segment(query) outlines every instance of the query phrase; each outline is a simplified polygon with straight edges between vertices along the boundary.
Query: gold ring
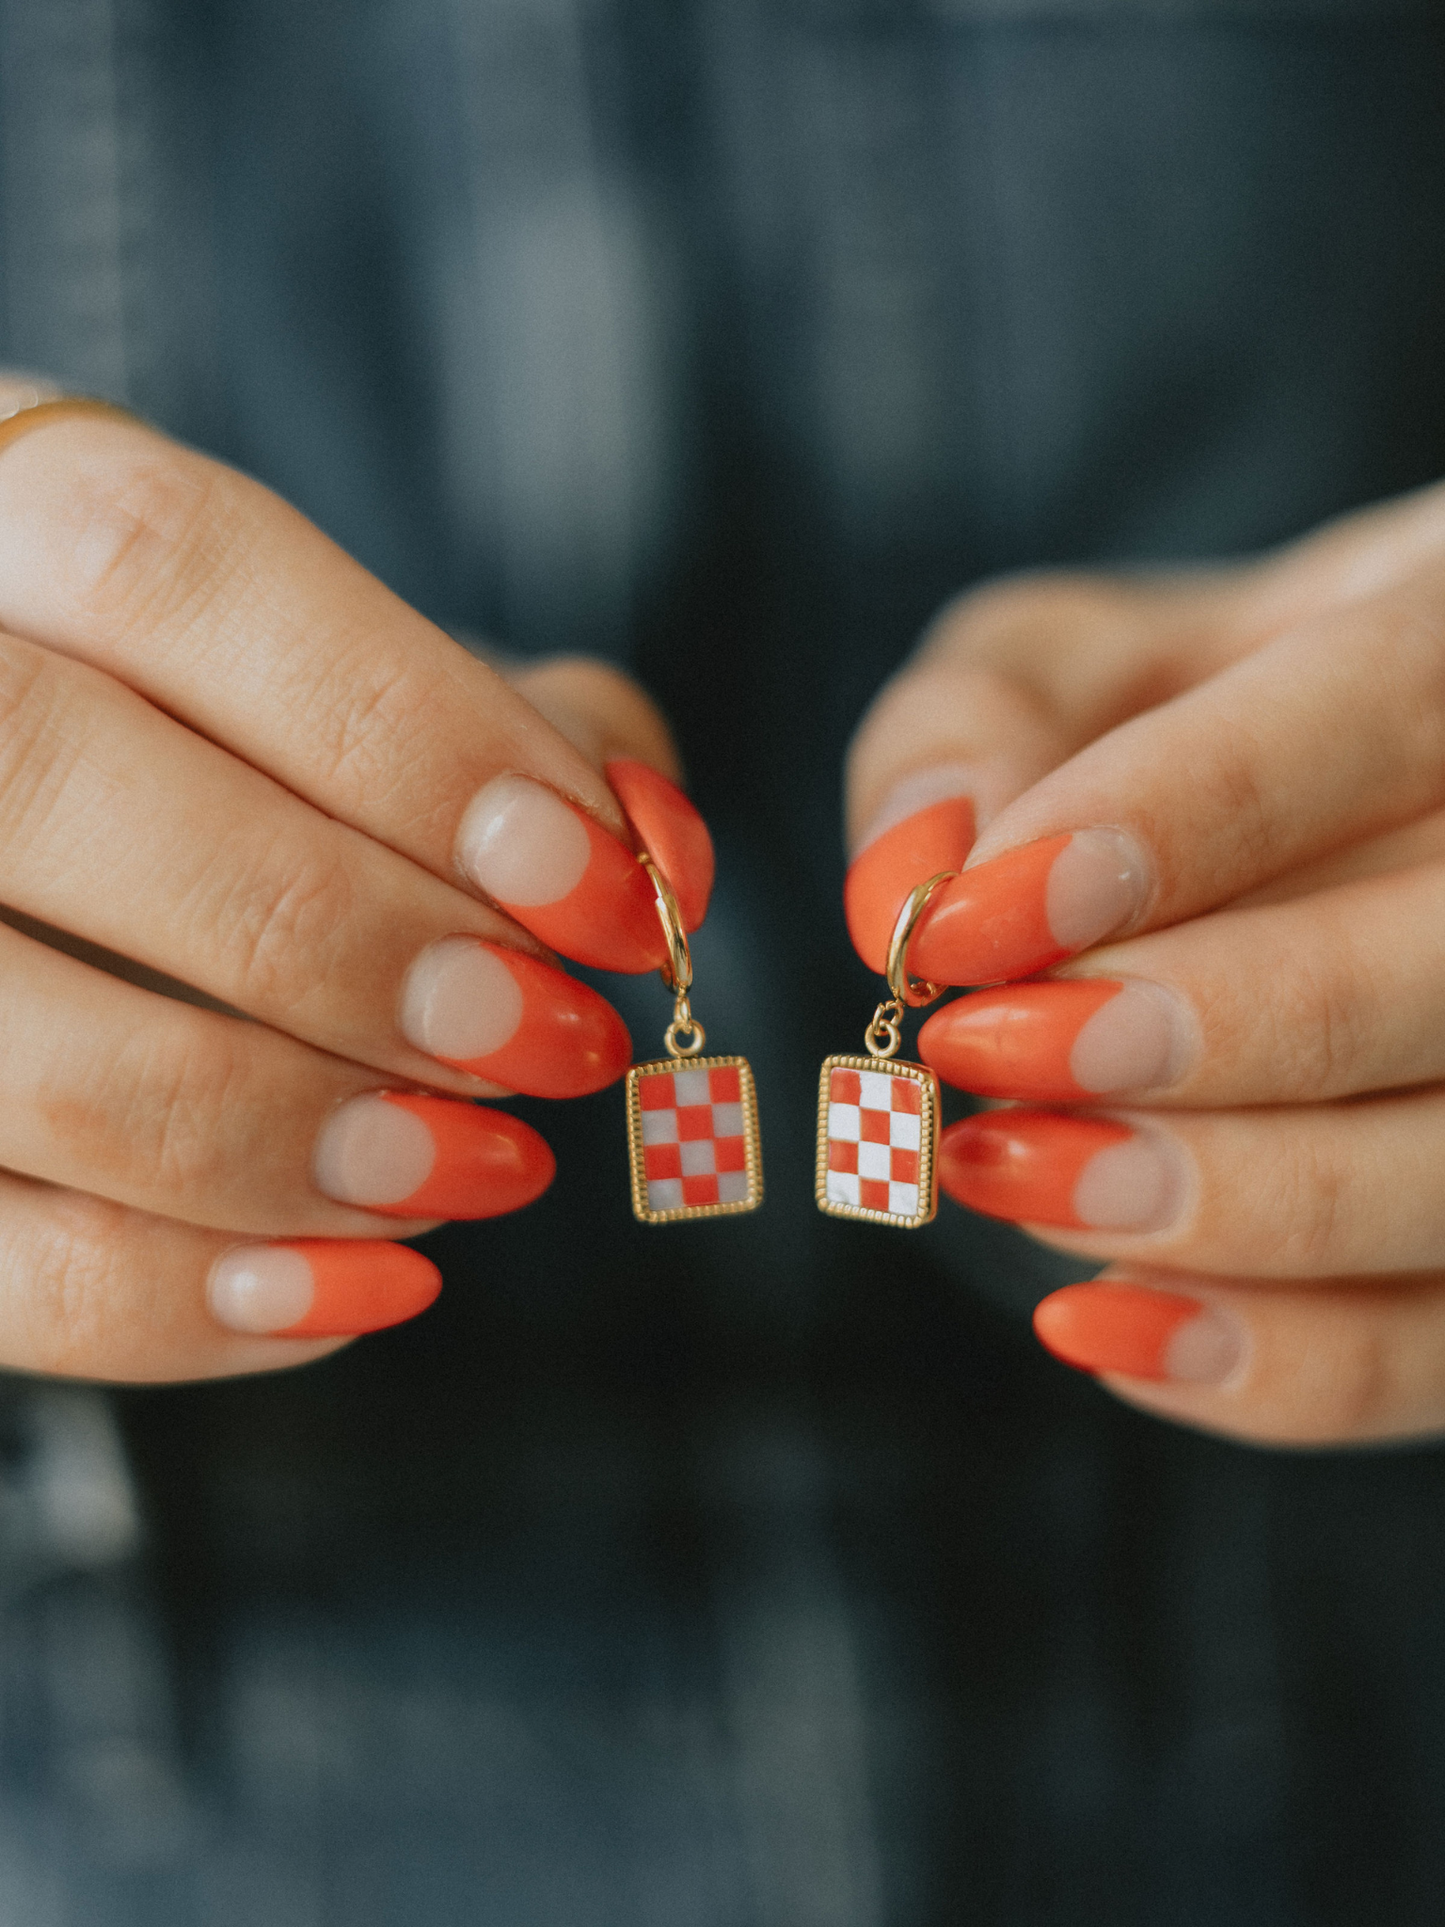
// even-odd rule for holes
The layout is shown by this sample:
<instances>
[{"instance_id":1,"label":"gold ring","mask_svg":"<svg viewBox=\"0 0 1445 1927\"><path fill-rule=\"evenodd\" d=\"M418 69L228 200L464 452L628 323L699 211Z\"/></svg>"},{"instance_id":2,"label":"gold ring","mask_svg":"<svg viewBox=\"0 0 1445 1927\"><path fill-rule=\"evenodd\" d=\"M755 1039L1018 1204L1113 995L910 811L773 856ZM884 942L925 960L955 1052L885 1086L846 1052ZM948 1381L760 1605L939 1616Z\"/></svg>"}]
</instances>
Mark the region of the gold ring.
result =
<instances>
[{"instance_id":1,"label":"gold ring","mask_svg":"<svg viewBox=\"0 0 1445 1927\"><path fill-rule=\"evenodd\" d=\"M124 408L98 397L71 395L41 397L36 389L37 399L20 403L0 418L0 452L24 435L56 419L69 416L96 417L138 424L139 418Z\"/></svg>"},{"instance_id":2,"label":"gold ring","mask_svg":"<svg viewBox=\"0 0 1445 1927\"><path fill-rule=\"evenodd\" d=\"M642 851L637 859L647 873L655 891L655 905L668 949L668 962L663 965L660 972L665 986L677 997L684 997L690 989L693 979L690 951L680 909L670 883L650 855Z\"/></svg>"},{"instance_id":3,"label":"gold ring","mask_svg":"<svg viewBox=\"0 0 1445 1927\"><path fill-rule=\"evenodd\" d=\"M936 891L945 883L954 879L958 872L941 872L916 887L905 901L897 917L887 952L886 975L891 996L900 1004L915 1008L923 1007L942 995L947 986L911 977L907 969L907 950L916 928Z\"/></svg>"}]
</instances>

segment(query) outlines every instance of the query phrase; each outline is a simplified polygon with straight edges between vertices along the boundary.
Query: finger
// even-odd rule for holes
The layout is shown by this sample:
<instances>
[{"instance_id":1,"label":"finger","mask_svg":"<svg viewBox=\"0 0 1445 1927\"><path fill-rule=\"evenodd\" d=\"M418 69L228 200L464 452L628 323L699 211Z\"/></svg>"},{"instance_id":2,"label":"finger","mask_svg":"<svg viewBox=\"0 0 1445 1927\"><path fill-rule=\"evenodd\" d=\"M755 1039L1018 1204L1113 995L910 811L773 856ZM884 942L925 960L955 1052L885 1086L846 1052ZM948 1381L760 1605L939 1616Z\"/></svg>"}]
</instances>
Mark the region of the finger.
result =
<instances>
[{"instance_id":1,"label":"finger","mask_svg":"<svg viewBox=\"0 0 1445 1927\"><path fill-rule=\"evenodd\" d=\"M318 1047L406 1078L474 1088L474 1079L535 1095L565 1098L600 1088L621 1074L631 1054L621 1019L597 993L514 945L528 941L511 921L362 834L327 818L255 770L184 729L105 673L0 633L0 895L13 908L166 973Z\"/></svg>"},{"instance_id":2,"label":"finger","mask_svg":"<svg viewBox=\"0 0 1445 1927\"><path fill-rule=\"evenodd\" d=\"M1355 1444L1429 1436L1445 1429L1445 1279L1438 1275L1386 1282L1341 1283L1305 1292L1259 1281L1241 1282L1113 1267L1102 1278L1053 1293L1035 1310L1035 1329L1043 1344L1068 1365L1097 1375L1119 1397L1147 1412L1204 1430L1261 1444L1308 1446Z\"/></svg>"},{"instance_id":3,"label":"finger","mask_svg":"<svg viewBox=\"0 0 1445 1927\"><path fill-rule=\"evenodd\" d=\"M1445 1094L1438 1089L1413 1095L1307 1107L1257 1111L1084 1114L1007 1108L965 1119L943 1132L939 1184L955 1201L989 1215L1025 1223L1038 1236L1062 1249L1236 1276L1323 1278L1445 1268Z\"/></svg>"},{"instance_id":4,"label":"finger","mask_svg":"<svg viewBox=\"0 0 1445 1927\"><path fill-rule=\"evenodd\" d=\"M1215 913L1147 936L1095 950L1056 981L1010 985L955 1000L928 1020L919 1034L919 1054L947 1081L979 1094L1066 1105L1129 1092L1153 1104L1217 1108L1263 1104L1302 1104L1445 1080L1445 970L1438 939L1445 922L1445 867L1433 864L1275 905Z\"/></svg>"},{"instance_id":5,"label":"finger","mask_svg":"<svg viewBox=\"0 0 1445 1927\"><path fill-rule=\"evenodd\" d=\"M1117 932L1164 927L1231 899L1348 841L1369 837L1439 807L1445 791L1445 686L1437 612L1445 595L1445 563L1438 561L1373 601L1350 604L1287 632L1195 689L1095 740L1003 811L975 846L965 876L941 888L912 945L917 973L950 983L989 983L1037 972Z\"/></svg>"},{"instance_id":6,"label":"finger","mask_svg":"<svg viewBox=\"0 0 1445 1927\"><path fill-rule=\"evenodd\" d=\"M495 672L399 601L298 514L257 484L131 423L60 417L0 450L0 624L51 648L85 658L321 809L445 878L490 897L553 949L598 967L636 971L659 966L665 954L648 878L634 861L622 812L599 771Z\"/></svg>"},{"instance_id":7,"label":"finger","mask_svg":"<svg viewBox=\"0 0 1445 1927\"><path fill-rule=\"evenodd\" d=\"M154 1382L217 1377L290 1368L337 1350L336 1340L400 1322L426 1309L441 1288L437 1269L418 1252L387 1242L311 1240L250 1244L0 1171L0 1358L8 1369L113 1382Z\"/></svg>"},{"instance_id":8,"label":"finger","mask_svg":"<svg viewBox=\"0 0 1445 1927\"><path fill-rule=\"evenodd\" d=\"M714 851L705 822L680 788L680 768L671 735L654 706L633 680L604 663L582 658L559 658L509 673L509 682L604 774L629 823L636 843L653 858L674 887L686 930L696 930L704 920L714 878Z\"/></svg>"},{"instance_id":9,"label":"finger","mask_svg":"<svg viewBox=\"0 0 1445 1927\"><path fill-rule=\"evenodd\" d=\"M0 1166L90 1192L155 1214L232 1231L334 1237L375 1235L378 1213L418 1229L440 1219L490 1216L520 1208L544 1191L555 1169L551 1153L535 1130L504 1113L417 1092L379 1090L376 1074L311 1049L266 1028L138 990L0 925L0 978L6 993L0 1017Z\"/></svg>"}]
</instances>

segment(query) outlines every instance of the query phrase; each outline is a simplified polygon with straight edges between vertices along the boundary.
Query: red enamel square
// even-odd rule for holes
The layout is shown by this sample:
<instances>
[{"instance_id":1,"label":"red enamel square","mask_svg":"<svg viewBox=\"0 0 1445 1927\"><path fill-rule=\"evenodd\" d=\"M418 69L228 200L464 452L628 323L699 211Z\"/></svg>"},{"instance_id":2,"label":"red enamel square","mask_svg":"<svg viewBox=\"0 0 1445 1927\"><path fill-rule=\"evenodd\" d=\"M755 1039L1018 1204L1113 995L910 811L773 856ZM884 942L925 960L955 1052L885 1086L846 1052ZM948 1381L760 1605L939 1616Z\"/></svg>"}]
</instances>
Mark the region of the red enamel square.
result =
<instances>
[{"instance_id":1,"label":"red enamel square","mask_svg":"<svg viewBox=\"0 0 1445 1927\"><path fill-rule=\"evenodd\" d=\"M709 1071L709 1093L712 1103L741 1103L741 1080L739 1070L734 1066Z\"/></svg>"},{"instance_id":2,"label":"red enamel square","mask_svg":"<svg viewBox=\"0 0 1445 1927\"><path fill-rule=\"evenodd\" d=\"M861 1122L861 1136L863 1141L887 1144L890 1140L890 1115L886 1112L870 1108L863 1108L860 1114Z\"/></svg>"},{"instance_id":3,"label":"red enamel square","mask_svg":"<svg viewBox=\"0 0 1445 1927\"><path fill-rule=\"evenodd\" d=\"M707 1139L713 1137L713 1113L711 1104L691 1106L679 1106L677 1110L679 1141L690 1141Z\"/></svg>"},{"instance_id":4,"label":"red enamel square","mask_svg":"<svg viewBox=\"0 0 1445 1927\"><path fill-rule=\"evenodd\" d=\"M888 1182L880 1180L861 1179L859 1187L861 1208L887 1212L890 1207Z\"/></svg>"},{"instance_id":5,"label":"red enamel square","mask_svg":"<svg viewBox=\"0 0 1445 1927\"><path fill-rule=\"evenodd\" d=\"M917 1082L909 1078L898 1077L893 1080L892 1089L892 1107L894 1111L922 1115L922 1089Z\"/></svg>"},{"instance_id":6,"label":"red enamel square","mask_svg":"<svg viewBox=\"0 0 1445 1927\"><path fill-rule=\"evenodd\" d=\"M674 1080L672 1074L657 1074L642 1077L638 1081L638 1092L640 1108L645 1111L671 1108L675 1102Z\"/></svg>"},{"instance_id":7,"label":"red enamel square","mask_svg":"<svg viewBox=\"0 0 1445 1927\"><path fill-rule=\"evenodd\" d=\"M718 1172L741 1171L746 1170L746 1145L743 1137L730 1137L717 1140L715 1148L715 1161Z\"/></svg>"},{"instance_id":8,"label":"red enamel square","mask_svg":"<svg viewBox=\"0 0 1445 1927\"><path fill-rule=\"evenodd\" d=\"M891 1176L893 1181L902 1183L917 1184L920 1180L920 1155L917 1151L895 1147L891 1152Z\"/></svg>"},{"instance_id":9,"label":"red enamel square","mask_svg":"<svg viewBox=\"0 0 1445 1927\"><path fill-rule=\"evenodd\" d=\"M857 1143L829 1140L828 1149L828 1163L830 1169L842 1172L856 1173L858 1167L857 1160Z\"/></svg>"},{"instance_id":10,"label":"red enamel square","mask_svg":"<svg viewBox=\"0 0 1445 1927\"><path fill-rule=\"evenodd\" d=\"M714 1204L719 1202L718 1182L715 1174L706 1176L686 1177L682 1178L682 1193L684 1203L688 1206Z\"/></svg>"},{"instance_id":11,"label":"red enamel square","mask_svg":"<svg viewBox=\"0 0 1445 1927\"><path fill-rule=\"evenodd\" d=\"M644 1168L646 1177L651 1180L681 1177L681 1161L679 1144L647 1145L644 1150Z\"/></svg>"},{"instance_id":12,"label":"red enamel square","mask_svg":"<svg viewBox=\"0 0 1445 1927\"><path fill-rule=\"evenodd\" d=\"M830 1091L831 1102L856 1105L860 1102L861 1092L860 1074L857 1070L835 1069L831 1072Z\"/></svg>"}]
</instances>

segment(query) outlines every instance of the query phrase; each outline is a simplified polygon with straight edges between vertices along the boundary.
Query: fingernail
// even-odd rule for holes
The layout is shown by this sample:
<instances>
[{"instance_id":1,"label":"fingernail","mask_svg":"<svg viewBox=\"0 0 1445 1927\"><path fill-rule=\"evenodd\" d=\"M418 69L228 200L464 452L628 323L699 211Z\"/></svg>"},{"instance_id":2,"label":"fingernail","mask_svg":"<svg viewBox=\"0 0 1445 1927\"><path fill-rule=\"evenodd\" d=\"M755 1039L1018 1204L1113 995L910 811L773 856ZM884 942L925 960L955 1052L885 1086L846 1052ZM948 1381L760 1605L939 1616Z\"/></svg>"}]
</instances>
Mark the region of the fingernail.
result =
<instances>
[{"instance_id":1,"label":"fingernail","mask_svg":"<svg viewBox=\"0 0 1445 1927\"><path fill-rule=\"evenodd\" d=\"M632 853L585 814L538 780L508 773L488 782L468 804L457 835L456 862L462 874L549 946L586 965L634 973L658 967L666 955L651 885Z\"/></svg>"},{"instance_id":2,"label":"fingernail","mask_svg":"<svg viewBox=\"0 0 1445 1927\"><path fill-rule=\"evenodd\" d=\"M1100 828L1040 839L973 868L939 890L911 945L911 965L919 975L954 984L988 984L1031 975L1085 949L1129 924L1143 907L1148 891L1148 867L1135 841L1122 831Z\"/></svg>"},{"instance_id":3,"label":"fingernail","mask_svg":"<svg viewBox=\"0 0 1445 1927\"><path fill-rule=\"evenodd\" d=\"M963 765L948 765L915 773L897 786L874 821L847 873L844 897L847 926L855 949L868 967L881 974L885 968L889 941L901 907L912 890L940 872L960 870L975 839L975 811L970 795L958 793L957 786L967 775ZM919 801L934 785L944 793L920 806ZM894 813L900 807L909 810L900 821Z\"/></svg>"},{"instance_id":4,"label":"fingernail","mask_svg":"<svg viewBox=\"0 0 1445 1927\"><path fill-rule=\"evenodd\" d=\"M383 1241L303 1239L288 1242L242 1246L226 1252L213 1266L206 1288L210 1312L220 1325L237 1332L295 1337L348 1336L381 1329L416 1316L433 1302L441 1289L440 1272L427 1258L407 1247Z\"/></svg>"},{"instance_id":5,"label":"fingernail","mask_svg":"<svg viewBox=\"0 0 1445 1927\"><path fill-rule=\"evenodd\" d=\"M403 983L398 1027L410 1043L431 1056L517 1092L548 1098L569 1098L599 1090L614 1081L631 1061L631 1041L625 1025L610 1004L587 986L532 956L460 935L434 943L415 958Z\"/></svg>"},{"instance_id":6,"label":"fingernail","mask_svg":"<svg viewBox=\"0 0 1445 1927\"><path fill-rule=\"evenodd\" d=\"M1088 979L977 992L948 1005L925 1023L919 1034L919 1055L949 1083L980 1095L1069 1103L1090 1095L1162 1089L1182 1078L1197 1050L1194 1027L1180 997L1165 987L1145 982Z\"/></svg>"},{"instance_id":7,"label":"fingernail","mask_svg":"<svg viewBox=\"0 0 1445 1927\"><path fill-rule=\"evenodd\" d=\"M1034 1331L1048 1350L1067 1364L1092 1373L1112 1372L1149 1380L1205 1385L1222 1385L1240 1368L1248 1354L1248 1335L1243 1323L1230 1313L1187 1296L1118 1283L1094 1282L1065 1287L1043 1300L1034 1312Z\"/></svg>"},{"instance_id":8,"label":"fingernail","mask_svg":"<svg viewBox=\"0 0 1445 1927\"><path fill-rule=\"evenodd\" d=\"M705 918L714 878L715 861L712 841L705 822L686 795L674 784L650 766L634 759L617 758L605 763L605 776L635 831L640 844L659 866L675 893L687 931L696 930Z\"/></svg>"},{"instance_id":9,"label":"fingernail","mask_svg":"<svg viewBox=\"0 0 1445 1927\"><path fill-rule=\"evenodd\" d=\"M1188 1193L1189 1165L1183 1146L1160 1133L1143 1133L1111 1120L1067 1116L1045 1111L1010 1109L967 1118L944 1131L940 1159L940 1184L955 1201L984 1214L1014 1221L1101 1230L1143 1232L1164 1229L1181 1214Z\"/></svg>"},{"instance_id":10,"label":"fingernail","mask_svg":"<svg viewBox=\"0 0 1445 1927\"><path fill-rule=\"evenodd\" d=\"M390 1215L413 1218L478 1219L515 1211L536 1198L550 1184L556 1165L547 1143L525 1123L502 1112L438 1097L387 1092L362 1095L339 1105L317 1134L312 1173L318 1189L333 1200Z\"/></svg>"}]
</instances>

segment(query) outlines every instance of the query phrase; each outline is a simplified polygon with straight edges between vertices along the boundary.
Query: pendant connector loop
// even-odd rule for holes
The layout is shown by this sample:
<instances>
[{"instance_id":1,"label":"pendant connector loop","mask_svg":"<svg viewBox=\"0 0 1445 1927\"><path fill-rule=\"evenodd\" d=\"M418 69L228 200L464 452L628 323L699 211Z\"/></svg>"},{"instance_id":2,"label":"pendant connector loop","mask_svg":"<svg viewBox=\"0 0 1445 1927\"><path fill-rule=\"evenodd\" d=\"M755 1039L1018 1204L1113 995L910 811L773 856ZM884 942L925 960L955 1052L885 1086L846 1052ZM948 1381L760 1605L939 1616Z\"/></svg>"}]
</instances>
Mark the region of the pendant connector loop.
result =
<instances>
[{"instance_id":1,"label":"pendant connector loop","mask_svg":"<svg viewBox=\"0 0 1445 1927\"><path fill-rule=\"evenodd\" d=\"M636 858L646 872L655 892L655 905L668 950L668 961L660 968L660 974L667 989L680 999L685 999L693 980L690 951L681 912L670 882L651 856L642 851Z\"/></svg>"}]
</instances>

